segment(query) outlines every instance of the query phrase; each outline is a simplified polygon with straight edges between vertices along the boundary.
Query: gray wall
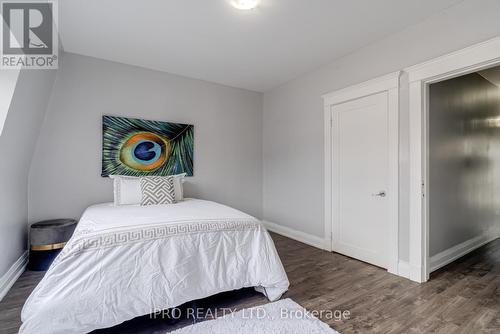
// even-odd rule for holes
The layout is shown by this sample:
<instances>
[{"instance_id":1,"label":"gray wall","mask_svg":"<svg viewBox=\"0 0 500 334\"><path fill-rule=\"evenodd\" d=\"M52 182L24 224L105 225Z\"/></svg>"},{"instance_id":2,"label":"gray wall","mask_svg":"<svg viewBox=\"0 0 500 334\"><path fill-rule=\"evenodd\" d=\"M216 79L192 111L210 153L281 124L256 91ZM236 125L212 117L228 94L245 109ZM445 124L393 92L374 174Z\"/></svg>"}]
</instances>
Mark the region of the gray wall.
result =
<instances>
[{"instance_id":1,"label":"gray wall","mask_svg":"<svg viewBox=\"0 0 500 334\"><path fill-rule=\"evenodd\" d=\"M429 116L429 213L430 217L429 254L433 256L449 248L475 237L485 235L498 219L500 192L500 118L500 88L490 82L477 73L467 75L430 85Z\"/></svg>"},{"instance_id":2,"label":"gray wall","mask_svg":"<svg viewBox=\"0 0 500 334\"><path fill-rule=\"evenodd\" d=\"M26 249L27 244L26 240L28 216L28 173L40 127L45 114L56 72L45 70L23 70L20 74L18 80L0 139L0 277L5 274L10 267L22 254Z\"/></svg>"},{"instance_id":3,"label":"gray wall","mask_svg":"<svg viewBox=\"0 0 500 334\"><path fill-rule=\"evenodd\" d=\"M186 195L221 202L258 217L262 216L262 94L107 61L66 53L61 64L31 167L29 190L29 221L59 217L79 217L86 207L95 203L112 201L112 181L101 177L101 116L105 114L195 124L194 176L186 184Z\"/></svg>"},{"instance_id":4,"label":"gray wall","mask_svg":"<svg viewBox=\"0 0 500 334\"><path fill-rule=\"evenodd\" d=\"M324 224L323 217L324 203L323 168L324 164L323 151L323 109L322 94L376 77L500 35L498 16L500 9L500 2L496 0L467 0L442 13L383 40L362 49L315 71L302 76L264 94L264 149L263 153L264 159L264 219L320 237L324 237ZM403 261L408 259L409 222L408 217L408 138L407 109L403 108L401 119L401 138L400 157L401 161L400 236L400 257Z\"/></svg>"}]
</instances>

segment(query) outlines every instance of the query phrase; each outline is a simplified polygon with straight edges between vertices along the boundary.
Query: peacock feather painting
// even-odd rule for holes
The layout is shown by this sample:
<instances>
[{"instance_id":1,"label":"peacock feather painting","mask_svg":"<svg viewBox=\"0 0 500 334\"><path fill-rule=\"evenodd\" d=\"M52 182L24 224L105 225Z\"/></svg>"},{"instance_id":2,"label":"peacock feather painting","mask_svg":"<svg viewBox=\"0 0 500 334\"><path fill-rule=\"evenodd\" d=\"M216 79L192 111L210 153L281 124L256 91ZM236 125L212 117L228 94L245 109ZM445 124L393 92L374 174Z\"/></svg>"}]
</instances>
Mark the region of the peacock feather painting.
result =
<instances>
[{"instance_id":1,"label":"peacock feather painting","mask_svg":"<svg viewBox=\"0 0 500 334\"><path fill-rule=\"evenodd\" d=\"M116 175L137 176L143 176L147 175L162 176L185 173L189 176L193 176L193 159L194 125L109 116L103 116L102 176Z\"/></svg>"}]
</instances>

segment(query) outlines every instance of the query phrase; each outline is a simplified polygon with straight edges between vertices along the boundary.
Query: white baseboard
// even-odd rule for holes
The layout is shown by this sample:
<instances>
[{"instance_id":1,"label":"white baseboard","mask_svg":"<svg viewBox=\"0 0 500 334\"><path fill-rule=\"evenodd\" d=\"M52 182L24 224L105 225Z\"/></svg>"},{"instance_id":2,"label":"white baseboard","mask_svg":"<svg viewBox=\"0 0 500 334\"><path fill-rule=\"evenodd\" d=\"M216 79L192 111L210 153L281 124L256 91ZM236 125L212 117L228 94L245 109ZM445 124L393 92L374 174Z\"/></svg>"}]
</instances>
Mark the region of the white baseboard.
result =
<instances>
[{"instance_id":1,"label":"white baseboard","mask_svg":"<svg viewBox=\"0 0 500 334\"><path fill-rule=\"evenodd\" d=\"M320 249L331 251L330 247L330 241L326 239L300 231L292 229L288 227L267 221L264 220L263 223L267 229L271 231L284 236L298 241Z\"/></svg>"},{"instance_id":2,"label":"white baseboard","mask_svg":"<svg viewBox=\"0 0 500 334\"><path fill-rule=\"evenodd\" d=\"M28 260L28 251L25 251L21 256L10 268L0 279L0 302L4 298L12 286L21 275L25 271Z\"/></svg>"},{"instance_id":3,"label":"white baseboard","mask_svg":"<svg viewBox=\"0 0 500 334\"><path fill-rule=\"evenodd\" d=\"M468 253L500 237L500 233L497 231L492 231L482 235L468 240L435 255L430 258L430 273L450 263Z\"/></svg>"}]
</instances>

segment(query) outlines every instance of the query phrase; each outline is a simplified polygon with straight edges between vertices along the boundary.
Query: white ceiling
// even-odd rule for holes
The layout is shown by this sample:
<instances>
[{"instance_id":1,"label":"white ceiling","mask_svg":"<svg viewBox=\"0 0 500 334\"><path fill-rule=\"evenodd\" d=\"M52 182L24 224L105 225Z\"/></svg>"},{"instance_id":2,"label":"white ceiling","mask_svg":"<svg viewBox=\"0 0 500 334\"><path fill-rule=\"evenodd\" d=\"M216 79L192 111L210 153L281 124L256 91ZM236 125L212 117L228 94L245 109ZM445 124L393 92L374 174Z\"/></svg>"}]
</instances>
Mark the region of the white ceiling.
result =
<instances>
[{"instance_id":1,"label":"white ceiling","mask_svg":"<svg viewBox=\"0 0 500 334\"><path fill-rule=\"evenodd\" d=\"M258 91L266 91L357 49L414 24L460 1L455 0L262 0L259 8L249 11L241 11L229 6L229 0L64 0L59 2L61 38L65 51L154 69L232 86Z\"/></svg>"}]
</instances>

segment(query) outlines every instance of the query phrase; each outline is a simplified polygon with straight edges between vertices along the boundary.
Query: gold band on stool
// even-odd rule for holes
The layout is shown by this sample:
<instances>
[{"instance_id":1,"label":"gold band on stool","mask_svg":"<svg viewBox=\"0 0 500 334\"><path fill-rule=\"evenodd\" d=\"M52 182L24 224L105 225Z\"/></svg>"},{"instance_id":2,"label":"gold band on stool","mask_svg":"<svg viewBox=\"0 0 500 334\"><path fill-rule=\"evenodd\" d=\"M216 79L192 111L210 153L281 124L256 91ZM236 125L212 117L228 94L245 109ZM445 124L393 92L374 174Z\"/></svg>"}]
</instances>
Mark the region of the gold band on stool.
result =
<instances>
[{"instance_id":1,"label":"gold band on stool","mask_svg":"<svg viewBox=\"0 0 500 334\"><path fill-rule=\"evenodd\" d=\"M51 250L62 249L66 244L66 242L61 242L63 243L58 243L46 245L31 245L31 250L38 251L44 251Z\"/></svg>"}]
</instances>

